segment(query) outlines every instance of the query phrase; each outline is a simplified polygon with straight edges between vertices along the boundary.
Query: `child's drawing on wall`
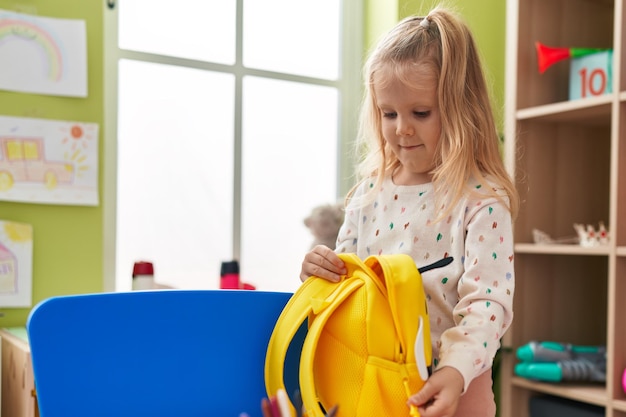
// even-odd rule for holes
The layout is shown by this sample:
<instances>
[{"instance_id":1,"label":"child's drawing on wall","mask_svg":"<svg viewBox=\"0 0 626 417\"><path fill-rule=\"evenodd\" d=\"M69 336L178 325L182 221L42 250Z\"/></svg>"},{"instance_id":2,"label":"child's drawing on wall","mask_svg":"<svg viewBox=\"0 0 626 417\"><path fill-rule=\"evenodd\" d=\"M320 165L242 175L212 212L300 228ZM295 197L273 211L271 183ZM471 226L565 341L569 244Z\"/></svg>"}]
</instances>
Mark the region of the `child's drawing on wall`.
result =
<instances>
[{"instance_id":1,"label":"child's drawing on wall","mask_svg":"<svg viewBox=\"0 0 626 417\"><path fill-rule=\"evenodd\" d=\"M33 237L32 225L27 224L0 220L0 307L30 307L32 300L32 259Z\"/></svg>"},{"instance_id":2,"label":"child's drawing on wall","mask_svg":"<svg viewBox=\"0 0 626 417\"><path fill-rule=\"evenodd\" d=\"M17 290L17 257L1 243L0 244L0 293L5 294L14 294Z\"/></svg>"},{"instance_id":3,"label":"child's drawing on wall","mask_svg":"<svg viewBox=\"0 0 626 417\"><path fill-rule=\"evenodd\" d=\"M97 124L65 121L56 121L37 119L0 116L0 200L50 204L98 205L98 128Z\"/></svg>"},{"instance_id":4,"label":"child's drawing on wall","mask_svg":"<svg viewBox=\"0 0 626 417\"><path fill-rule=\"evenodd\" d=\"M5 65L0 65L0 89L12 91L51 95L87 97L87 49L86 24L85 20L63 19L18 13L7 10L0 10L0 61Z\"/></svg>"}]
</instances>

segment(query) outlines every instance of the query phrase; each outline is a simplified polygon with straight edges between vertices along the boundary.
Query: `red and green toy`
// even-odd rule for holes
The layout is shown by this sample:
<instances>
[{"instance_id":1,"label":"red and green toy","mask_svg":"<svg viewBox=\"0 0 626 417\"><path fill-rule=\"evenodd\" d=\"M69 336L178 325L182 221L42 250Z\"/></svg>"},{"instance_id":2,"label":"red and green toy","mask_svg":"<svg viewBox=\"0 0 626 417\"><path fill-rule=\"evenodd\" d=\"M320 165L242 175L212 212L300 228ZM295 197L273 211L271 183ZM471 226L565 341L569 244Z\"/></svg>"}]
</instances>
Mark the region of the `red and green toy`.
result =
<instances>
[{"instance_id":1,"label":"red and green toy","mask_svg":"<svg viewBox=\"0 0 626 417\"><path fill-rule=\"evenodd\" d=\"M593 54L595 53L609 50L609 48L583 48L569 47L571 48L563 47L549 47L544 45L537 41L535 44L537 52L539 72L544 73L550 66L559 61L566 59L580 57Z\"/></svg>"}]
</instances>

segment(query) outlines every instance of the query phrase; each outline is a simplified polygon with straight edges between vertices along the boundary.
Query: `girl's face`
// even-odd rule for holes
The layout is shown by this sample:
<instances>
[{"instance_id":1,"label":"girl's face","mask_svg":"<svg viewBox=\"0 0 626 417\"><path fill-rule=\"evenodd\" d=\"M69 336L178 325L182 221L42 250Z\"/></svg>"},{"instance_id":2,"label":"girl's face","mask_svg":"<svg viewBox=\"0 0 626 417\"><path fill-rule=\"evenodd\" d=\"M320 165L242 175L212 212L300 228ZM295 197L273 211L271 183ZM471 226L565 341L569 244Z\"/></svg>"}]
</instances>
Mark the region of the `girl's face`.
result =
<instances>
[{"instance_id":1,"label":"girl's face","mask_svg":"<svg viewBox=\"0 0 626 417\"><path fill-rule=\"evenodd\" d=\"M431 182L431 172L434 167L435 155L441 132L441 121L437 95L437 81L432 71L420 66L409 71L405 69L404 80L400 80L394 75L393 71L388 69L375 73L373 81L373 88L382 122L382 135L401 164L400 168L393 174L393 182L398 185L417 185Z\"/></svg>"}]
</instances>

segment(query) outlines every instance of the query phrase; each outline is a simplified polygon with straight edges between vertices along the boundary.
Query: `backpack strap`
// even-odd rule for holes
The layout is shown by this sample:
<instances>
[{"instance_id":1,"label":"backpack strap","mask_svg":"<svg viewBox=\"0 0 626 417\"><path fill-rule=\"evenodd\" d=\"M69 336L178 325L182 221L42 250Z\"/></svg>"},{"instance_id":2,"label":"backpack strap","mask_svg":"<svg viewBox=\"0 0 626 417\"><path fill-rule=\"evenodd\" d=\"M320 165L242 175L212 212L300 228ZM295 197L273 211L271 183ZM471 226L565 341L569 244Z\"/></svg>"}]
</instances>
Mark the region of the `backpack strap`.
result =
<instances>
[{"instance_id":1,"label":"backpack strap","mask_svg":"<svg viewBox=\"0 0 626 417\"><path fill-rule=\"evenodd\" d=\"M406 353L406 361L416 363L421 380L426 381L429 376L429 368L432 363L432 348L426 295L423 288L422 273L434 269L446 266L453 262L453 257L446 257L418 269L413 259L408 254L391 254L393 255L369 256L364 263L374 271L381 271L374 274L383 280L387 290L387 296L396 330L399 337L402 348Z\"/></svg>"},{"instance_id":2,"label":"backpack strap","mask_svg":"<svg viewBox=\"0 0 626 417\"><path fill-rule=\"evenodd\" d=\"M414 355L408 347L413 345L417 329L412 329L420 312L416 302L416 295L420 289L421 279L414 262L408 255L390 255L383 257L370 256L364 261L372 270L376 271L379 278L384 280L383 284L386 288L387 298L402 351L406 353L408 362L414 361Z\"/></svg>"},{"instance_id":3,"label":"backpack strap","mask_svg":"<svg viewBox=\"0 0 626 417\"><path fill-rule=\"evenodd\" d=\"M311 320L302 350L301 358L314 354L315 346L324 324L334 309L347 297L364 284L363 279L352 279L352 272L359 266L363 266L362 261L354 254L339 254L348 269L347 277L342 277L341 281L337 283L316 277L311 277L304 281L285 306L277 321L270 339L266 355L265 370L265 380L268 396L274 396L279 389L285 389L284 382L284 363L288 347L292 339L302 324L309 315L315 316L315 320ZM311 359L311 366L300 366L300 387L303 403L310 417L324 416L319 408L317 400L314 396L314 385ZM289 404L294 412L293 405ZM317 409L319 414L314 413Z\"/></svg>"},{"instance_id":4,"label":"backpack strap","mask_svg":"<svg viewBox=\"0 0 626 417\"><path fill-rule=\"evenodd\" d=\"M371 256L364 261L373 271L382 270L376 275L385 280L384 284L387 288L387 297L401 347L406 356L405 360L409 363L416 363L421 378L424 382L429 377L428 368L432 360L432 349L430 337L430 325L428 317L427 302L423 288L422 277L413 260L408 254L395 254L375 257Z\"/></svg>"}]
</instances>

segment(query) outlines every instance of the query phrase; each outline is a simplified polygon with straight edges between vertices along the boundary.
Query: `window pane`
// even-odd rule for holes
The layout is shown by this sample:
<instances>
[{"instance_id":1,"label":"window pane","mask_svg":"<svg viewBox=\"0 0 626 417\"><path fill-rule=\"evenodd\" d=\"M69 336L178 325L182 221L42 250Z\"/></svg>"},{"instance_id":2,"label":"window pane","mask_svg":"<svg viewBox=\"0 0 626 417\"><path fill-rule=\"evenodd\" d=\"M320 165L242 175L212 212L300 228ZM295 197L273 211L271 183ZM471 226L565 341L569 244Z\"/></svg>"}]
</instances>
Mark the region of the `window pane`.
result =
<instances>
[{"instance_id":1,"label":"window pane","mask_svg":"<svg viewBox=\"0 0 626 417\"><path fill-rule=\"evenodd\" d=\"M300 285L299 276L301 263L313 240L311 233L302 223L314 206L334 202L336 198L337 164L337 130L338 94L336 89L325 87L251 77L245 77L244 81L243 100L242 244L241 259L242 280L252 283L265 290L294 291Z\"/></svg>"},{"instance_id":2,"label":"window pane","mask_svg":"<svg viewBox=\"0 0 626 417\"><path fill-rule=\"evenodd\" d=\"M338 78L339 65L340 25L340 14L341 2L336 0L319 0L313 1L291 0L244 0L244 42L243 57L244 65L248 67L334 80Z\"/></svg>"},{"instance_id":3,"label":"window pane","mask_svg":"<svg viewBox=\"0 0 626 417\"><path fill-rule=\"evenodd\" d=\"M117 231L117 288L123 290L130 289L132 266L136 260L154 261L156 279L162 283L189 288L218 288L221 261L232 258L233 165L234 76L166 65L121 60L119 66L118 172Z\"/></svg>"},{"instance_id":4,"label":"window pane","mask_svg":"<svg viewBox=\"0 0 626 417\"><path fill-rule=\"evenodd\" d=\"M235 60L236 1L210 0L178 0L174 2L162 0L133 0L119 2L119 47L125 49L226 64L233 64Z\"/></svg>"}]
</instances>

